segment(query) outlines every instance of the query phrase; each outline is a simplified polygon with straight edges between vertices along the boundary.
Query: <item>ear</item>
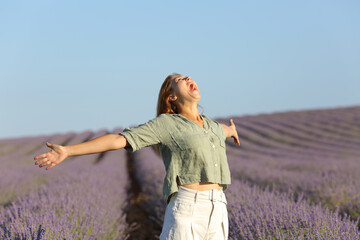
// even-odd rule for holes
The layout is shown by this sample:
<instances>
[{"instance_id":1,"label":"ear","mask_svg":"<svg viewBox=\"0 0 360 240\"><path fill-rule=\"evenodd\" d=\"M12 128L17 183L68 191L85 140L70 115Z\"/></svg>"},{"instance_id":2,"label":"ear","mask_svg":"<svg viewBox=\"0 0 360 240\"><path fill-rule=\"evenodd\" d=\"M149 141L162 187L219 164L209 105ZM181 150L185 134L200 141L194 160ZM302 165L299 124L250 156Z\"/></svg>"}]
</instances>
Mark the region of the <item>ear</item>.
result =
<instances>
[{"instance_id":1,"label":"ear","mask_svg":"<svg viewBox=\"0 0 360 240\"><path fill-rule=\"evenodd\" d=\"M169 98L169 100L173 102L177 100L177 97L174 95L170 95Z\"/></svg>"}]
</instances>

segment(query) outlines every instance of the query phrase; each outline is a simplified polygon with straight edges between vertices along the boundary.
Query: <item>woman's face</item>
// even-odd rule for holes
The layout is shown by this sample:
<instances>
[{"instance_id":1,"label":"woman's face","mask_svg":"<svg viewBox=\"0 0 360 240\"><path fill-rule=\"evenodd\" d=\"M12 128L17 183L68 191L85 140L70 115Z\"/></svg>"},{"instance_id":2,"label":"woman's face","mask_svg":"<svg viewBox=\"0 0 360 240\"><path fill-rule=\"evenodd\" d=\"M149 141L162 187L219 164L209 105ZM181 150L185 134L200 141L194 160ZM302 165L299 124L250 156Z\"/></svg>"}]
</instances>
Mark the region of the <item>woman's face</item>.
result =
<instances>
[{"instance_id":1,"label":"woman's face","mask_svg":"<svg viewBox=\"0 0 360 240\"><path fill-rule=\"evenodd\" d=\"M188 76L184 76L180 75L174 79L172 83L172 87L174 91L174 94L178 100L179 99L198 102L201 98L199 90L197 84Z\"/></svg>"}]
</instances>

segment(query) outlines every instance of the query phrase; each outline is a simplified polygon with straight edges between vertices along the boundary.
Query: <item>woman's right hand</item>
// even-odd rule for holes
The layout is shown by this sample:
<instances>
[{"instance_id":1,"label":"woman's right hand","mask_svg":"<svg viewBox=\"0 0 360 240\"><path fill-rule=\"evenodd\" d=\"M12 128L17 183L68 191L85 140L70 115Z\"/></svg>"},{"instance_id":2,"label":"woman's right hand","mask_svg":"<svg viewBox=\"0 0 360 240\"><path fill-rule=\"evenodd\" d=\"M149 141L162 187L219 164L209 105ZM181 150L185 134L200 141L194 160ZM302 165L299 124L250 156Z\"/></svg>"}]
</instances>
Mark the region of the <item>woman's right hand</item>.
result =
<instances>
[{"instance_id":1,"label":"woman's right hand","mask_svg":"<svg viewBox=\"0 0 360 240\"><path fill-rule=\"evenodd\" d=\"M48 170L62 162L65 159L69 156L64 146L53 144L46 142L47 148L48 146L51 150L48 152L34 157L34 160L39 160L35 162L35 165L39 165L40 168L48 165L49 166L45 169Z\"/></svg>"}]
</instances>

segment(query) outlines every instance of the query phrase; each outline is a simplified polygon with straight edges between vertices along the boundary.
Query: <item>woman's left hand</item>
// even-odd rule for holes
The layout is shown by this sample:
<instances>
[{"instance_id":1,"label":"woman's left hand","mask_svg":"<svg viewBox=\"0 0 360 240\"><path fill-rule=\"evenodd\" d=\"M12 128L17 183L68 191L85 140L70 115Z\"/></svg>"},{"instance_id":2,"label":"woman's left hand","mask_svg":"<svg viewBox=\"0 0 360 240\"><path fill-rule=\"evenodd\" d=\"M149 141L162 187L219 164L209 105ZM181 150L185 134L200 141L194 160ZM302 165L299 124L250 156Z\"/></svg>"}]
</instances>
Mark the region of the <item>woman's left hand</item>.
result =
<instances>
[{"instance_id":1,"label":"woman's left hand","mask_svg":"<svg viewBox=\"0 0 360 240\"><path fill-rule=\"evenodd\" d=\"M230 137L231 137L234 139L235 145L236 143L239 147L240 145L240 143L237 131L236 132L236 127L232 119L230 119L230 126L226 126L225 124L222 124L223 127L227 138Z\"/></svg>"}]
</instances>

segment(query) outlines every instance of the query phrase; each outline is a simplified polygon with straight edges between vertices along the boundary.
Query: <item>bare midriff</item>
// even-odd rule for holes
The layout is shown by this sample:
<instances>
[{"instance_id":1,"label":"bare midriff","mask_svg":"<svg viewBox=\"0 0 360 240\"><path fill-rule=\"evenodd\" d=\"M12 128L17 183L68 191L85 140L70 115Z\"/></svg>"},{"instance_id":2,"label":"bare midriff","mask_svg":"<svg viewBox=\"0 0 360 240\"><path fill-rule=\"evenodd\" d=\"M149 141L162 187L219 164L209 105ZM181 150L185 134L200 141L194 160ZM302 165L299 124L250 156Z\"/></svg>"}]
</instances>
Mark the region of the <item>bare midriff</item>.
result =
<instances>
[{"instance_id":1,"label":"bare midriff","mask_svg":"<svg viewBox=\"0 0 360 240\"><path fill-rule=\"evenodd\" d=\"M216 189L220 190L221 189L221 185L216 183L208 182L201 182L189 184L181 185L179 181L179 179L177 179L177 184L180 186L195 190L201 191L205 191L209 190Z\"/></svg>"}]
</instances>

